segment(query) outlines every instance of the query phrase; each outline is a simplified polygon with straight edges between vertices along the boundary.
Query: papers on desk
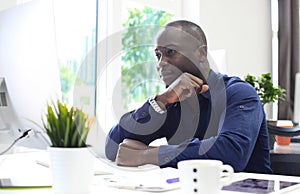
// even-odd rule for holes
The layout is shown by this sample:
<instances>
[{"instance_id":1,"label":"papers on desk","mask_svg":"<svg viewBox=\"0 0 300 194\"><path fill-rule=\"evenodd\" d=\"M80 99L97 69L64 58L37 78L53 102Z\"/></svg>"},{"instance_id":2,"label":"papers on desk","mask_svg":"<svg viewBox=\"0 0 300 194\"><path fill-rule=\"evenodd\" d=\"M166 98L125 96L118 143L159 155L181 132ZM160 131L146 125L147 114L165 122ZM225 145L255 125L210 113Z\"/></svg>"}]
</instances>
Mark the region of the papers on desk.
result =
<instances>
[{"instance_id":1,"label":"papers on desk","mask_svg":"<svg viewBox=\"0 0 300 194\"><path fill-rule=\"evenodd\" d=\"M139 171L123 173L122 172L116 173L112 175L103 176L102 181L109 186L118 188L123 189L137 190L141 191L160 192L178 189L180 188L178 174L177 169L171 168L165 168L161 169L157 169L148 171L143 171L137 172Z\"/></svg>"},{"instance_id":2,"label":"papers on desk","mask_svg":"<svg viewBox=\"0 0 300 194\"><path fill-rule=\"evenodd\" d=\"M145 165L137 167L126 167L116 166L116 164L107 160L104 163L103 160L96 159L95 166L95 177L93 181L93 185L107 185L111 187L157 192L171 190L179 188L178 183L178 179L176 182L177 174L177 170L170 168L161 169L157 166L153 165ZM40 188L51 187L52 183L52 178L49 166L49 156L47 152L43 151L34 152L11 154L4 156L0 156L0 189L19 188ZM167 182L167 179L175 179L172 181Z\"/></svg>"},{"instance_id":3,"label":"papers on desk","mask_svg":"<svg viewBox=\"0 0 300 194\"><path fill-rule=\"evenodd\" d=\"M0 161L0 189L7 188L40 188L51 187L52 180L51 177L51 172L46 168L42 166L36 164L34 161L35 158L43 157L45 154L42 152L36 151L38 152L26 153L20 153L5 155L1 156Z\"/></svg>"}]
</instances>

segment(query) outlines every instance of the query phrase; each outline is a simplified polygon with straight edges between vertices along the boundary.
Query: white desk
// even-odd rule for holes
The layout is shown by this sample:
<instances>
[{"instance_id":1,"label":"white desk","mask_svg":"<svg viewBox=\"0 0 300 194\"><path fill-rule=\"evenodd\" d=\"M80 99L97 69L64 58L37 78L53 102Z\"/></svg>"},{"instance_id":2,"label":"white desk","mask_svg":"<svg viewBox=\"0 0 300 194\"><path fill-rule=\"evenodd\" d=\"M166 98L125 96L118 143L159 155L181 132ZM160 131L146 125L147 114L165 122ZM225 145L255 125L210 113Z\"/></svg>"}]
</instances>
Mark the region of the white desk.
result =
<instances>
[{"instance_id":1,"label":"white desk","mask_svg":"<svg viewBox=\"0 0 300 194\"><path fill-rule=\"evenodd\" d=\"M40 183L46 182L51 180L51 176L49 168L44 167L36 163L36 160L44 160L48 155L48 153L44 151L26 151L28 152L17 153L0 156L0 178L17 177L23 181L33 179L37 181L37 184ZM106 193L121 193L126 194L141 193L145 194L151 192L140 191L136 191L111 187L104 183L103 178L104 175L96 175L94 177L91 194ZM300 177L295 177L275 175L269 175L246 173L234 173L234 180L240 180L248 178L256 178L272 180L280 180L287 181L300 182ZM0 194L38 194L42 193L45 194L53 194L52 188L35 188L33 189L20 189L8 190L0 189ZM96 166L97 169L101 168L105 171L109 171L110 167L106 164L101 162L97 159L98 163ZM162 192L168 194L181 194L180 188L172 191ZM299 194L300 190L300 185L293 190L285 193L295 193ZM220 193L239 193L237 192L223 191Z\"/></svg>"}]
</instances>

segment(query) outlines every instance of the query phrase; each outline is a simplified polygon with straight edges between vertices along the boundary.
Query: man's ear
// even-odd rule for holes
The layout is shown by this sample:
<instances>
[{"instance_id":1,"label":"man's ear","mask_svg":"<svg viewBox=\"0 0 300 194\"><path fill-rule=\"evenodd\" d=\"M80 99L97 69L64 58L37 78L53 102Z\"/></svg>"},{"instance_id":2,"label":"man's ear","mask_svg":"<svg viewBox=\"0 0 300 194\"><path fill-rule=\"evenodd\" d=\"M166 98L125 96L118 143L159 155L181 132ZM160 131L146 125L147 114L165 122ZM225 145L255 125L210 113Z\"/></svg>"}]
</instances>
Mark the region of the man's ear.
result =
<instances>
[{"instance_id":1,"label":"man's ear","mask_svg":"<svg viewBox=\"0 0 300 194\"><path fill-rule=\"evenodd\" d=\"M205 45L201 45L203 46L199 46L196 50L197 54L197 56L200 62L203 62L207 60L207 46Z\"/></svg>"}]
</instances>

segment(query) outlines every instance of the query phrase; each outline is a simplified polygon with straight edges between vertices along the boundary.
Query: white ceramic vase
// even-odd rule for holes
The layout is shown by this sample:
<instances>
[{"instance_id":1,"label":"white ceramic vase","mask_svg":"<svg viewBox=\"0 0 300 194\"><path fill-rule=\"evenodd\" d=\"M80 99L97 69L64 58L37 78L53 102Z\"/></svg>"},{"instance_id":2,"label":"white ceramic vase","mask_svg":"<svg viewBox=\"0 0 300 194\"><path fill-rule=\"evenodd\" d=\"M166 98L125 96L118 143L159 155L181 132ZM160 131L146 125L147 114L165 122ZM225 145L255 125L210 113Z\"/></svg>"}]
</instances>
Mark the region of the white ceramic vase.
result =
<instances>
[{"instance_id":1,"label":"white ceramic vase","mask_svg":"<svg viewBox=\"0 0 300 194\"><path fill-rule=\"evenodd\" d=\"M90 193L94 170L94 155L90 152L88 147L82 148L68 148L48 147L48 151L50 155L50 166L52 173L52 188L55 194L86 194Z\"/></svg>"}]
</instances>

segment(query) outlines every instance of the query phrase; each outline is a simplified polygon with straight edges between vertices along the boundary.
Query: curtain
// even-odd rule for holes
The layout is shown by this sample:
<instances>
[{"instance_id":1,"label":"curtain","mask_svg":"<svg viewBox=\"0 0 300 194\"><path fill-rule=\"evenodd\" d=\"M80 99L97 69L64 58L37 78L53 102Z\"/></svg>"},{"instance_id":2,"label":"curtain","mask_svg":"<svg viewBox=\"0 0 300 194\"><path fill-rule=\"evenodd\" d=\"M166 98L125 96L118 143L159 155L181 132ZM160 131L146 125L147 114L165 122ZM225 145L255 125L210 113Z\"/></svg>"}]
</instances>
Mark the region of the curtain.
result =
<instances>
[{"instance_id":1,"label":"curtain","mask_svg":"<svg viewBox=\"0 0 300 194\"><path fill-rule=\"evenodd\" d=\"M279 86L286 89L286 100L279 102L278 107L278 119L285 119L292 120L293 116L294 92L295 74L300 71L299 56L299 0L278 0L279 12L278 11L279 23L278 39L279 49L278 64Z\"/></svg>"}]
</instances>

